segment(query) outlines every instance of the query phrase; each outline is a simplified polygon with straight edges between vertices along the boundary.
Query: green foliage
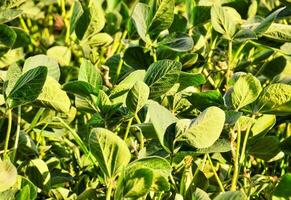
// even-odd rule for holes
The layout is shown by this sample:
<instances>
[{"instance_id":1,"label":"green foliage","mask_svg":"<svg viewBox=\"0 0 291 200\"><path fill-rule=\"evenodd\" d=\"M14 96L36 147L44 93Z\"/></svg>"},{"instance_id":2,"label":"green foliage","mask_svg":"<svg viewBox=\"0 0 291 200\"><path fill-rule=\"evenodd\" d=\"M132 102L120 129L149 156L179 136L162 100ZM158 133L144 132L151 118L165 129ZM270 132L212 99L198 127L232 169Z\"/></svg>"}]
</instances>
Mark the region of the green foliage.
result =
<instances>
[{"instance_id":1,"label":"green foliage","mask_svg":"<svg viewBox=\"0 0 291 200\"><path fill-rule=\"evenodd\" d=\"M265 199L290 199L291 131L290 127L291 105L291 39L290 0L275 0L271 1L255 0L248 1L230 0L76 0L41 1L35 0L1 0L0 8L0 200L66 199L89 200L93 199L116 200L174 200Z\"/></svg>"}]
</instances>

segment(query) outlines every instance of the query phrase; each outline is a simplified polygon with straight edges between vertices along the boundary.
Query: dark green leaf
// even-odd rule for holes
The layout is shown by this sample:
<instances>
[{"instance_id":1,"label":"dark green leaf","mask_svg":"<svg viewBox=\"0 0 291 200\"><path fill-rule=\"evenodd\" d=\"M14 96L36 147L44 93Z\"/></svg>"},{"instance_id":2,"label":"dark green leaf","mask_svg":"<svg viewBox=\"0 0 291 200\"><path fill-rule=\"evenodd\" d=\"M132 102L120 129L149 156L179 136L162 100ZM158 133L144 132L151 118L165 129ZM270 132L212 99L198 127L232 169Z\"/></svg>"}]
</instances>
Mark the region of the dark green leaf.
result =
<instances>
[{"instance_id":1,"label":"dark green leaf","mask_svg":"<svg viewBox=\"0 0 291 200\"><path fill-rule=\"evenodd\" d=\"M29 70L21 76L20 77L15 84L13 88L9 94L8 98L12 100L11 105L12 107L24 104L29 103L37 99L41 92L46 80L47 76L47 67L37 67L30 70Z\"/></svg>"},{"instance_id":2,"label":"dark green leaf","mask_svg":"<svg viewBox=\"0 0 291 200\"><path fill-rule=\"evenodd\" d=\"M175 61L169 60L162 60L156 62L151 65L150 66L147 71L144 79L146 84L150 87L150 98L157 98L166 93L178 80L182 66L181 63Z\"/></svg>"},{"instance_id":3,"label":"dark green leaf","mask_svg":"<svg viewBox=\"0 0 291 200\"><path fill-rule=\"evenodd\" d=\"M131 156L130 152L125 142L118 136L112 132L106 129L102 128L96 128L91 131L89 138L89 146L92 153L96 158L101 169L105 176L109 178L113 178L119 171L129 163Z\"/></svg>"}]
</instances>

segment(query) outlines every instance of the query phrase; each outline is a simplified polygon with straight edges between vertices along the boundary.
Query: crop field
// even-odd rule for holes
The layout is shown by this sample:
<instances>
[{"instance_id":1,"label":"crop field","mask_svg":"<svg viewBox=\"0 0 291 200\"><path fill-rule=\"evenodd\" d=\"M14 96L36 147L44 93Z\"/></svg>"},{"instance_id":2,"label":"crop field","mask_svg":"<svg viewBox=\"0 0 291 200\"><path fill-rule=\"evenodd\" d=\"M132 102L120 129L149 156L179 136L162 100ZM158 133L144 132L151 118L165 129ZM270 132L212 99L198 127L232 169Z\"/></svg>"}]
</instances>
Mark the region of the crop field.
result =
<instances>
[{"instance_id":1,"label":"crop field","mask_svg":"<svg viewBox=\"0 0 291 200\"><path fill-rule=\"evenodd\" d=\"M0 0L0 200L291 200L291 0Z\"/></svg>"}]
</instances>

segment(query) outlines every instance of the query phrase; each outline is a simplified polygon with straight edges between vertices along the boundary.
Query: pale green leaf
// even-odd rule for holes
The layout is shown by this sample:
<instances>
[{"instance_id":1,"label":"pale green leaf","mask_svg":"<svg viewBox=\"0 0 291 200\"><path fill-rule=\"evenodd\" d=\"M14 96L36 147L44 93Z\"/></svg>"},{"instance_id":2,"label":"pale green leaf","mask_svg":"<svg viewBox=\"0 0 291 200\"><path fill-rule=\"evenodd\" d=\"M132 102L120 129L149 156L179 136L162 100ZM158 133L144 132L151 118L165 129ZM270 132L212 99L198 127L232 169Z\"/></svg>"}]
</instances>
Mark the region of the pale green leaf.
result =
<instances>
[{"instance_id":1,"label":"pale green leaf","mask_svg":"<svg viewBox=\"0 0 291 200\"><path fill-rule=\"evenodd\" d=\"M16 183L17 177L17 170L14 165L10 162L8 161L4 161L0 160L0 178L1 176L0 183L0 192L2 192L9 189L10 188Z\"/></svg>"},{"instance_id":2,"label":"pale green leaf","mask_svg":"<svg viewBox=\"0 0 291 200\"><path fill-rule=\"evenodd\" d=\"M158 138L161 144L166 150L169 149L165 146L164 139L164 138L167 128L178 120L171 112L161 105L154 101L150 101L148 108L148 110L150 117L152 123L156 132Z\"/></svg>"},{"instance_id":3,"label":"pale green leaf","mask_svg":"<svg viewBox=\"0 0 291 200\"><path fill-rule=\"evenodd\" d=\"M132 87L128 93L126 101L126 104L128 108L131 112L136 113L145 105L148 99L150 91L148 86L143 82L141 81L137 81L133 87Z\"/></svg>"},{"instance_id":4,"label":"pale green leaf","mask_svg":"<svg viewBox=\"0 0 291 200\"><path fill-rule=\"evenodd\" d=\"M231 99L233 107L238 110L247 105L255 101L258 97L259 96L262 89L260 82L257 78L250 74L246 74L248 75L241 75L235 83L233 87L233 91L231 94Z\"/></svg>"},{"instance_id":5,"label":"pale green leaf","mask_svg":"<svg viewBox=\"0 0 291 200\"><path fill-rule=\"evenodd\" d=\"M215 143L219 137L222 131L224 125L225 119L225 115L224 111L217 107L212 106L203 111L196 119L192 120L192 122L189 127L187 131L179 137L179 141L184 141L193 146L197 148L205 148L209 147Z\"/></svg>"},{"instance_id":6,"label":"pale green leaf","mask_svg":"<svg viewBox=\"0 0 291 200\"><path fill-rule=\"evenodd\" d=\"M40 66L44 66L47 67L48 71L48 76L50 76L54 78L55 80L59 81L60 77L60 71L59 66L56 60L45 55L35 55L37 56L33 56L26 59L23 68L23 73L28 71L29 70Z\"/></svg>"},{"instance_id":7,"label":"pale green leaf","mask_svg":"<svg viewBox=\"0 0 291 200\"><path fill-rule=\"evenodd\" d=\"M44 86L41 93L40 94L37 99L37 103L38 103L42 106L54 109L55 110L61 112L68 113L70 109L71 103L69 98L66 93L66 92L61 89L61 85L54 79L48 76L46 82L45 80Z\"/></svg>"},{"instance_id":8,"label":"pale green leaf","mask_svg":"<svg viewBox=\"0 0 291 200\"><path fill-rule=\"evenodd\" d=\"M89 136L89 147L93 155L95 156L102 171L108 178L112 178L124 167L129 163L131 156L130 152L125 142L118 136L112 132L106 129L102 128L93 128Z\"/></svg>"}]
</instances>

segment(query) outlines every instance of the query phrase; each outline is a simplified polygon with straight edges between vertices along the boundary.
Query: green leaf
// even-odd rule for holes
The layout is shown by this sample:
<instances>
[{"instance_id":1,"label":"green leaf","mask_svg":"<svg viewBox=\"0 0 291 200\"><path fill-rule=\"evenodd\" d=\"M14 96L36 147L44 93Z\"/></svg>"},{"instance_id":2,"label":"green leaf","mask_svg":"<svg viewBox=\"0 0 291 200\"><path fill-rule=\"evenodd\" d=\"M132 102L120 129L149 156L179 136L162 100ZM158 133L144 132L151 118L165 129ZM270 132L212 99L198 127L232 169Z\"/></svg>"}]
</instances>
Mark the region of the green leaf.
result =
<instances>
[{"instance_id":1,"label":"green leaf","mask_svg":"<svg viewBox=\"0 0 291 200\"><path fill-rule=\"evenodd\" d=\"M129 65L135 69L147 69L150 64L153 63L153 59L151 56L149 51L147 51L147 49L137 46L133 46L126 49L123 58L124 62L128 65Z\"/></svg>"},{"instance_id":2,"label":"green leaf","mask_svg":"<svg viewBox=\"0 0 291 200\"><path fill-rule=\"evenodd\" d=\"M195 152L200 153L204 153L202 154L209 153L220 153L227 152L231 151L231 145L229 141L225 139L218 139L214 144L207 148L199 149Z\"/></svg>"},{"instance_id":3,"label":"green leaf","mask_svg":"<svg viewBox=\"0 0 291 200\"><path fill-rule=\"evenodd\" d=\"M240 15L238 14L236 10L230 7L222 7L216 4L212 6L211 11L211 20L214 30L222 34L228 39L232 39L232 38L236 32L237 27L236 27L238 23L241 19Z\"/></svg>"},{"instance_id":4,"label":"green leaf","mask_svg":"<svg viewBox=\"0 0 291 200\"><path fill-rule=\"evenodd\" d=\"M128 198L132 198L137 199L145 195L149 192L152 185L153 179L153 172L151 169L145 168L142 168L135 170L128 173L125 178L124 195L124 197Z\"/></svg>"},{"instance_id":5,"label":"green leaf","mask_svg":"<svg viewBox=\"0 0 291 200\"><path fill-rule=\"evenodd\" d=\"M218 195L218 196L213 199L216 200L227 200L225 199L230 200L240 200L244 199L244 196L242 192L240 191L229 191L222 193Z\"/></svg>"},{"instance_id":6,"label":"green leaf","mask_svg":"<svg viewBox=\"0 0 291 200\"><path fill-rule=\"evenodd\" d=\"M186 132L181 135L178 140L179 141L184 141L193 146L197 148L207 148L211 146L216 142L220 135L222 131L224 125L225 119L225 115L224 111L217 107L212 106L203 111L196 119L192 120L192 122Z\"/></svg>"},{"instance_id":7,"label":"green leaf","mask_svg":"<svg viewBox=\"0 0 291 200\"><path fill-rule=\"evenodd\" d=\"M174 14L175 0L161 0L159 6L152 19L148 30L151 33L158 33L170 27L174 19Z\"/></svg>"},{"instance_id":8,"label":"green leaf","mask_svg":"<svg viewBox=\"0 0 291 200\"><path fill-rule=\"evenodd\" d=\"M17 35L16 34L14 30L7 25L3 24L0 24L0 47L2 47L2 45L6 46L10 48L12 48L13 45L16 40Z\"/></svg>"},{"instance_id":9,"label":"green leaf","mask_svg":"<svg viewBox=\"0 0 291 200\"><path fill-rule=\"evenodd\" d=\"M48 73L48 75L52 77L57 81L59 81L60 77L60 69L58 64L56 60L45 55L35 55L37 56L33 56L26 59L23 68L23 72L27 72L28 70L33 69L40 66L44 66L47 67Z\"/></svg>"},{"instance_id":10,"label":"green leaf","mask_svg":"<svg viewBox=\"0 0 291 200\"><path fill-rule=\"evenodd\" d=\"M0 56L4 55L10 48L12 48L16 40L17 35L16 34L14 30L5 24L0 24Z\"/></svg>"},{"instance_id":11,"label":"green leaf","mask_svg":"<svg viewBox=\"0 0 291 200\"><path fill-rule=\"evenodd\" d=\"M128 93L126 101L127 108L132 112L134 113L138 113L141 108L145 105L148 99L150 91L149 87L143 82L141 81L137 81L133 87Z\"/></svg>"},{"instance_id":12,"label":"green leaf","mask_svg":"<svg viewBox=\"0 0 291 200\"><path fill-rule=\"evenodd\" d=\"M86 82L82 81L72 81L63 85L62 89L67 92L68 92L79 95L85 97L90 97L91 93L92 94L97 96L98 94L98 90L94 88L93 87L93 86Z\"/></svg>"},{"instance_id":13,"label":"green leaf","mask_svg":"<svg viewBox=\"0 0 291 200\"><path fill-rule=\"evenodd\" d=\"M26 168L26 173L28 176L30 181L38 187L45 190L50 188L51 176L50 172L47 165L43 160L39 159L35 159L31 160L29 165L27 169Z\"/></svg>"},{"instance_id":14,"label":"green leaf","mask_svg":"<svg viewBox=\"0 0 291 200\"><path fill-rule=\"evenodd\" d=\"M106 129L102 128L93 128L89 136L89 147L92 153L96 158L101 169L104 175L105 175L109 178L113 178L119 171L129 163L131 156L130 152L125 142L118 136L112 132Z\"/></svg>"},{"instance_id":15,"label":"green leaf","mask_svg":"<svg viewBox=\"0 0 291 200\"><path fill-rule=\"evenodd\" d=\"M172 88L172 87L178 80L182 66L179 62L171 60L162 60L156 62L151 65L150 66L147 71L144 79L145 83L150 87L150 98L154 99L159 97L164 94Z\"/></svg>"},{"instance_id":16,"label":"green leaf","mask_svg":"<svg viewBox=\"0 0 291 200\"><path fill-rule=\"evenodd\" d=\"M196 87L205 83L206 83L206 81L205 77L201 74L199 73L197 74L185 72L181 72L179 78L180 88L179 86L179 91L184 89L188 87Z\"/></svg>"},{"instance_id":17,"label":"green leaf","mask_svg":"<svg viewBox=\"0 0 291 200\"><path fill-rule=\"evenodd\" d=\"M14 88L15 84L21 76L22 72L21 73L21 69L15 62L14 64L10 65L7 72L5 80L5 92L6 96L9 96L10 93L13 88Z\"/></svg>"},{"instance_id":18,"label":"green leaf","mask_svg":"<svg viewBox=\"0 0 291 200\"><path fill-rule=\"evenodd\" d=\"M105 18L104 13L101 7L98 3L93 3L86 9L85 9L83 13L79 18L76 23L75 28L75 32L79 40L84 39L94 34L96 34L100 32L103 28L105 24Z\"/></svg>"},{"instance_id":19,"label":"green leaf","mask_svg":"<svg viewBox=\"0 0 291 200\"><path fill-rule=\"evenodd\" d=\"M105 33L99 33L95 34L87 39L88 40L84 42L92 47L92 48L102 46L106 46L110 45L113 41L113 39L109 34Z\"/></svg>"},{"instance_id":20,"label":"green leaf","mask_svg":"<svg viewBox=\"0 0 291 200\"><path fill-rule=\"evenodd\" d=\"M257 118L254 124L251 129L253 136L260 136L264 135L275 125L276 121L276 116L274 115L266 115L268 114L260 116L258 119Z\"/></svg>"},{"instance_id":21,"label":"green leaf","mask_svg":"<svg viewBox=\"0 0 291 200\"><path fill-rule=\"evenodd\" d=\"M283 8L280 8L272 13L261 22L260 23L260 24L256 26L253 30L257 35L260 35L267 31L269 27L270 27L273 22L277 17L280 12L285 9L285 7L281 7Z\"/></svg>"},{"instance_id":22,"label":"green leaf","mask_svg":"<svg viewBox=\"0 0 291 200\"><path fill-rule=\"evenodd\" d=\"M85 59L84 58L80 67L78 78L79 81L83 81L89 83L93 88L97 88L101 86L103 83L103 82L102 78L101 73L89 60Z\"/></svg>"},{"instance_id":23,"label":"green leaf","mask_svg":"<svg viewBox=\"0 0 291 200\"><path fill-rule=\"evenodd\" d=\"M291 25L280 24L276 23L272 23L270 27L268 29L263 35L267 38L275 41L282 42L291 42Z\"/></svg>"},{"instance_id":24,"label":"green leaf","mask_svg":"<svg viewBox=\"0 0 291 200\"><path fill-rule=\"evenodd\" d=\"M37 187L31 182L27 179L21 176L18 176L18 180L20 187L20 189L16 196L16 200L23 200L28 199L32 200L36 199L37 195Z\"/></svg>"},{"instance_id":25,"label":"green leaf","mask_svg":"<svg viewBox=\"0 0 291 200\"><path fill-rule=\"evenodd\" d=\"M60 112L67 113L69 112L71 104L70 100L65 91L61 90L61 85L54 79L50 77L47 77L47 79L44 84L42 91L38 97L37 100L38 103L42 106L50 108Z\"/></svg>"},{"instance_id":26,"label":"green leaf","mask_svg":"<svg viewBox=\"0 0 291 200\"><path fill-rule=\"evenodd\" d=\"M81 3L80 4L79 0L75 0L74 2L72 14L70 18L70 33L73 34L71 33L75 30L76 24L78 20L82 15L84 13Z\"/></svg>"},{"instance_id":27,"label":"green leaf","mask_svg":"<svg viewBox=\"0 0 291 200\"><path fill-rule=\"evenodd\" d=\"M168 110L156 102L154 101L150 101L148 108L148 110L150 117L152 123L156 132L158 138L162 146L167 150L169 149L165 146L164 139L165 134L168 127L176 122L177 122L178 119ZM164 117L159 117L162 116Z\"/></svg>"},{"instance_id":28,"label":"green leaf","mask_svg":"<svg viewBox=\"0 0 291 200\"><path fill-rule=\"evenodd\" d=\"M17 36L12 48L14 48L25 47L29 45L31 41L30 40L30 36L23 30L22 29L13 27L13 29ZM43 64L42 66L44 66Z\"/></svg>"},{"instance_id":29,"label":"green leaf","mask_svg":"<svg viewBox=\"0 0 291 200\"><path fill-rule=\"evenodd\" d=\"M262 74L272 80L274 77L284 71L284 70L287 66L287 59L283 56L278 56L264 63L263 67Z\"/></svg>"},{"instance_id":30,"label":"green leaf","mask_svg":"<svg viewBox=\"0 0 291 200\"><path fill-rule=\"evenodd\" d=\"M171 174L172 168L168 161L163 158L157 156L153 156L151 157L150 157L139 159L133 162L127 167L126 171L134 171L141 168L148 168L152 170L153 172L153 184L151 187L152 190L159 191L167 191L171 188L168 182L168 179Z\"/></svg>"},{"instance_id":31,"label":"green leaf","mask_svg":"<svg viewBox=\"0 0 291 200\"><path fill-rule=\"evenodd\" d=\"M8 22L18 17L22 12L22 10L14 9L2 9L1 7L0 12L0 22L1 24L4 23Z\"/></svg>"},{"instance_id":32,"label":"green leaf","mask_svg":"<svg viewBox=\"0 0 291 200\"><path fill-rule=\"evenodd\" d=\"M282 177L281 177L280 181L275 190L272 197L272 200L277 200L290 199L291 195L291 187L290 189L291 181L291 173L287 173Z\"/></svg>"},{"instance_id":33,"label":"green leaf","mask_svg":"<svg viewBox=\"0 0 291 200\"><path fill-rule=\"evenodd\" d=\"M194 107L202 111L203 110L210 106L219 106L223 105L223 99L220 92L215 90L204 91L206 92L193 93L191 96L187 97L186 97Z\"/></svg>"},{"instance_id":34,"label":"green leaf","mask_svg":"<svg viewBox=\"0 0 291 200\"><path fill-rule=\"evenodd\" d=\"M231 99L233 107L238 110L247 105L255 101L258 97L259 96L262 89L261 85L258 79L252 75L250 74L246 74L248 75L241 75L235 83L233 87L233 91L231 94Z\"/></svg>"},{"instance_id":35,"label":"green leaf","mask_svg":"<svg viewBox=\"0 0 291 200\"><path fill-rule=\"evenodd\" d=\"M149 6L143 3L137 3L133 11L132 18L135 25L137 31L140 37L146 42L150 41L150 40L147 35L147 31L149 23L148 18L149 14L149 10L150 10Z\"/></svg>"},{"instance_id":36,"label":"green leaf","mask_svg":"<svg viewBox=\"0 0 291 200\"><path fill-rule=\"evenodd\" d=\"M0 160L0 178L1 176L0 183L0 192L2 192L9 189L10 188L16 183L17 177L17 170L14 165L10 162L8 161L4 161Z\"/></svg>"},{"instance_id":37,"label":"green leaf","mask_svg":"<svg viewBox=\"0 0 291 200\"><path fill-rule=\"evenodd\" d=\"M28 71L22 75L20 77L15 84L13 88L9 94L8 98L12 100L10 107L18 106L24 104L29 103L37 99L40 94L42 90L47 77L47 67L41 67L34 68Z\"/></svg>"},{"instance_id":38,"label":"green leaf","mask_svg":"<svg viewBox=\"0 0 291 200\"><path fill-rule=\"evenodd\" d=\"M127 92L132 88L137 81L140 81L144 79L145 75L145 71L143 70L135 70L127 76L116 86L115 86L111 92L110 97L116 103L125 103L126 99Z\"/></svg>"},{"instance_id":39,"label":"green leaf","mask_svg":"<svg viewBox=\"0 0 291 200\"><path fill-rule=\"evenodd\" d=\"M70 65L71 57L71 49L67 48L69 47L61 46L53 46L47 50L47 56L51 58L53 58L62 66L66 66Z\"/></svg>"},{"instance_id":40,"label":"green leaf","mask_svg":"<svg viewBox=\"0 0 291 200\"><path fill-rule=\"evenodd\" d=\"M197 187L195 190L194 194L193 195L196 199L194 200L211 200L207 193L203 190Z\"/></svg>"},{"instance_id":41,"label":"green leaf","mask_svg":"<svg viewBox=\"0 0 291 200\"><path fill-rule=\"evenodd\" d=\"M168 48L174 51L181 52L185 52L189 51L193 48L194 44L192 37L191 37L186 34L180 34L174 33L165 37L162 41L158 43L158 45L163 47Z\"/></svg>"},{"instance_id":42,"label":"green leaf","mask_svg":"<svg viewBox=\"0 0 291 200\"><path fill-rule=\"evenodd\" d=\"M265 136L257 139L250 144L249 153L255 157L258 158L268 161L277 155L280 151L280 142L277 136Z\"/></svg>"},{"instance_id":43,"label":"green leaf","mask_svg":"<svg viewBox=\"0 0 291 200\"><path fill-rule=\"evenodd\" d=\"M285 115L291 113L291 85L284 84L280 83L275 83L277 84L272 84L266 87L263 91L261 95L255 105L255 111L260 111L261 113L272 114L281 115Z\"/></svg>"}]
</instances>

